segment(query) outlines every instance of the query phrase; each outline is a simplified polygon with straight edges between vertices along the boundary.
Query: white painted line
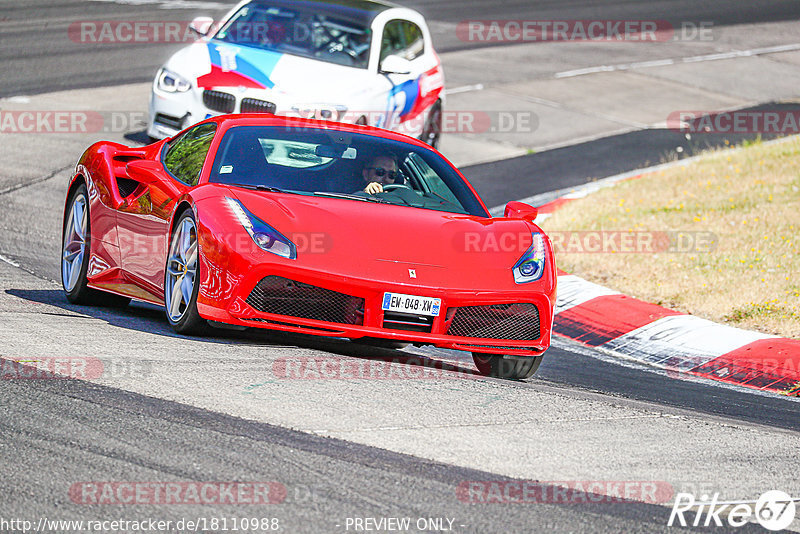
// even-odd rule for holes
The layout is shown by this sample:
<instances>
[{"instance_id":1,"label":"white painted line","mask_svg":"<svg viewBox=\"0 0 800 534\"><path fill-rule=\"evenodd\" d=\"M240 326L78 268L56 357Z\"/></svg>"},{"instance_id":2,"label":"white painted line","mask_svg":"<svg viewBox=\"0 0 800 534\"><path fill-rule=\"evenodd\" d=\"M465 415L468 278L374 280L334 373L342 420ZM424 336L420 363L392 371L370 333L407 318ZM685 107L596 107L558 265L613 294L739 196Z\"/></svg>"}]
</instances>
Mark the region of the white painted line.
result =
<instances>
[{"instance_id":1,"label":"white painted line","mask_svg":"<svg viewBox=\"0 0 800 534\"><path fill-rule=\"evenodd\" d=\"M624 354L669 369L687 371L712 360L722 355L759 340L776 337L716 323L690 314L664 317L605 343L602 349Z\"/></svg>"},{"instance_id":2,"label":"white painted line","mask_svg":"<svg viewBox=\"0 0 800 534\"><path fill-rule=\"evenodd\" d=\"M584 303L597 297L620 294L618 292L600 285L593 283L574 275L563 275L558 277L558 289L557 302L554 313L558 314L566 310Z\"/></svg>"},{"instance_id":3,"label":"white painted line","mask_svg":"<svg viewBox=\"0 0 800 534\"><path fill-rule=\"evenodd\" d=\"M563 71L555 74L554 78L564 78L573 77L601 72L609 72L617 70L624 70L617 66L603 65L605 66L591 67L586 68L567 71Z\"/></svg>"},{"instance_id":4,"label":"white painted line","mask_svg":"<svg viewBox=\"0 0 800 534\"><path fill-rule=\"evenodd\" d=\"M701 383L718 388L738 391L742 392L742 386L738 384L711 379L706 377L680 373L649 362L614 351L604 350L602 345L598 347L589 347L573 339L557 335L553 337L551 346L574 352L606 362L632 369L656 374L683 381ZM771 391L746 388L743 390L751 395L755 395L764 397L775 398L775 393ZM779 397L786 401L800 403L800 397L793 397L782 395Z\"/></svg>"},{"instance_id":5,"label":"white painted line","mask_svg":"<svg viewBox=\"0 0 800 534\"><path fill-rule=\"evenodd\" d=\"M692 63L730 59L742 57L751 57L769 54L800 50L800 43L791 44L745 50L686 57L678 59L668 59L610 65L605 65L559 72L554 75L555 78L567 78L602 72L620 71L671 65L679 63Z\"/></svg>"},{"instance_id":6,"label":"white painted line","mask_svg":"<svg viewBox=\"0 0 800 534\"><path fill-rule=\"evenodd\" d=\"M0 261L4 262L14 267L19 268L20 264L2 255L0 255Z\"/></svg>"},{"instance_id":7,"label":"white painted line","mask_svg":"<svg viewBox=\"0 0 800 534\"><path fill-rule=\"evenodd\" d=\"M705 55L683 58L682 61L686 63L731 59L741 57L749 57L768 54L800 50L800 44L789 44L776 46L759 48L747 50Z\"/></svg>"},{"instance_id":8,"label":"white painted line","mask_svg":"<svg viewBox=\"0 0 800 534\"><path fill-rule=\"evenodd\" d=\"M480 84L461 86L444 91L445 95L449 95L470 92L475 91L479 91L484 89L484 85L479 83Z\"/></svg>"},{"instance_id":9,"label":"white painted line","mask_svg":"<svg viewBox=\"0 0 800 534\"><path fill-rule=\"evenodd\" d=\"M632 63L630 66L631 69L664 66L672 65L676 62L672 59L665 59L663 60L655 60L642 62Z\"/></svg>"}]
</instances>

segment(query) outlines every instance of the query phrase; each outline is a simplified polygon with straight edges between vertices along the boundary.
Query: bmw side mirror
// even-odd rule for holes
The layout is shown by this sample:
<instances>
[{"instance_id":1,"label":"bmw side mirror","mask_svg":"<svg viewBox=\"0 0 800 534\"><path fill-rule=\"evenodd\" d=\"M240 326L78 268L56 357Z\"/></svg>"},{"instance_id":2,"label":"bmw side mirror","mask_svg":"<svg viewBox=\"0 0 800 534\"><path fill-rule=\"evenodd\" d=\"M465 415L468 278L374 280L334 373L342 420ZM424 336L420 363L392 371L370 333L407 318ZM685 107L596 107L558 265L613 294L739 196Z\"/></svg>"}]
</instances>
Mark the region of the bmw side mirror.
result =
<instances>
[{"instance_id":1,"label":"bmw side mirror","mask_svg":"<svg viewBox=\"0 0 800 534\"><path fill-rule=\"evenodd\" d=\"M384 74L399 74L403 75L411 73L412 69L410 61L397 55L389 55L380 63L380 72Z\"/></svg>"},{"instance_id":2,"label":"bmw side mirror","mask_svg":"<svg viewBox=\"0 0 800 534\"><path fill-rule=\"evenodd\" d=\"M522 219L531 222L535 220L538 214L538 210L534 207L519 201L512 201L507 203L504 213L504 217L511 218Z\"/></svg>"},{"instance_id":3,"label":"bmw side mirror","mask_svg":"<svg viewBox=\"0 0 800 534\"><path fill-rule=\"evenodd\" d=\"M189 29L196 33L200 36L206 36L209 32L214 22L214 18L202 16L200 17L196 17L189 25Z\"/></svg>"}]
</instances>

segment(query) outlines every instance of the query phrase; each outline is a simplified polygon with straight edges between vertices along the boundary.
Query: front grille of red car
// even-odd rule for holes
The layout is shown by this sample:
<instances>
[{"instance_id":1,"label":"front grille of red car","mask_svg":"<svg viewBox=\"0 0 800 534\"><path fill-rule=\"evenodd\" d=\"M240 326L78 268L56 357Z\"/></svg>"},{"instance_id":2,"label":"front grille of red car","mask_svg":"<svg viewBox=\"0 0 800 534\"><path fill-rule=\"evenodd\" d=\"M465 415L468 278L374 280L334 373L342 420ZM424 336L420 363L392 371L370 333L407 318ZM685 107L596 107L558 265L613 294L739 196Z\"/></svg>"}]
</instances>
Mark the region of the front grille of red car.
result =
<instances>
[{"instance_id":1,"label":"front grille of red car","mask_svg":"<svg viewBox=\"0 0 800 534\"><path fill-rule=\"evenodd\" d=\"M386 311L384 313L383 328L397 330L412 331L429 333L432 331L433 317L429 316L423 316L398 312L392 312Z\"/></svg>"},{"instance_id":2,"label":"front grille of red car","mask_svg":"<svg viewBox=\"0 0 800 534\"><path fill-rule=\"evenodd\" d=\"M240 113L267 113L274 114L276 110L276 105L271 102L250 98L243 98L240 104Z\"/></svg>"},{"instance_id":3,"label":"front grille of red car","mask_svg":"<svg viewBox=\"0 0 800 534\"><path fill-rule=\"evenodd\" d=\"M294 323L287 322L283 321L275 321L267 319L261 318L243 319L249 321L269 324L273 325L286 326L311 330L327 333L338 333L341 331L330 328L326 328L317 326L311 326Z\"/></svg>"},{"instance_id":4,"label":"front grille of red car","mask_svg":"<svg viewBox=\"0 0 800 534\"><path fill-rule=\"evenodd\" d=\"M252 291L246 300L247 304L260 312L343 324L358 325L363 324L364 299L315 286L276 276L267 276L260 281Z\"/></svg>"},{"instance_id":5,"label":"front grille of red car","mask_svg":"<svg viewBox=\"0 0 800 534\"><path fill-rule=\"evenodd\" d=\"M228 93L210 90L205 90L203 94L203 103L209 109L223 113L232 113L234 110L236 101L235 96Z\"/></svg>"},{"instance_id":6,"label":"front grille of red car","mask_svg":"<svg viewBox=\"0 0 800 534\"><path fill-rule=\"evenodd\" d=\"M533 304L529 303L514 303L480 306L458 307L446 334L461 337L518 340L534 340L540 338L540 325L538 308Z\"/></svg>"}]
</instances>

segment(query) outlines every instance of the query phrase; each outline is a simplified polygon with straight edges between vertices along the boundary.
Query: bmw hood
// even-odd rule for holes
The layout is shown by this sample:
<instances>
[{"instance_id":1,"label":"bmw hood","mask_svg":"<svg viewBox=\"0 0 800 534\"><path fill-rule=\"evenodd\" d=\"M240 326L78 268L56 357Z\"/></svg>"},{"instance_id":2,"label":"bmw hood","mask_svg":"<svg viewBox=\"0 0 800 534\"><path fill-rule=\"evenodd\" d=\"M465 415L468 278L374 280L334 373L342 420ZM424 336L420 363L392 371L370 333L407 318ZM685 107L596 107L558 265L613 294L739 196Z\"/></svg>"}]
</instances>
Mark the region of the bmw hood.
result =
<instances>
[{"instance_id":1,"label":"bmw hood","mask_svg":"<svg viewBox=\"0 0 800 534\"><path fill-rule=\"evenodd\" d=\"M316 103L320 97L320 88L324 88L324 101L337 103L341 101L345 103L356 96L368 86L369 74L367 69L360 69L258 48L216 41L212 39L195 43L177 52L164 67L187 79L200 89L223 88L262 90L278 99L282 96L300 102L310 99Z\"/></svg>"}]
</instances>

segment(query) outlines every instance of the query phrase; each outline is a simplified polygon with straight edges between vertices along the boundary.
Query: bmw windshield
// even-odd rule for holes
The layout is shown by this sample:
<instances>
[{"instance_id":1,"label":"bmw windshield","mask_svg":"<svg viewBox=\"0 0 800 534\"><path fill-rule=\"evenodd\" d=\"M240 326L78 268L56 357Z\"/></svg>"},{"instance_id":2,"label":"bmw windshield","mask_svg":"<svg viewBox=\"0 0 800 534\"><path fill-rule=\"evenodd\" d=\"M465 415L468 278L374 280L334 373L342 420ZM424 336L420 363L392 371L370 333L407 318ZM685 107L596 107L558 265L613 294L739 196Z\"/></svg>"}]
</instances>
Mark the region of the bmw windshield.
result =
<instances>
[{"instance_id":1,"label":"bmw windshield","mask_svg":"<svg viewBox=\"0 0 800 534\"><path fill-rule=\"evenodd\" d=\"M364 69L368 66L371 35L370 27L371 13L358 9L339 7L340 13L334 7L326 4L276 2L272 3L253 2L244 6L232 16L213 38L218 41L263 49ZM319 9L323 5L328 9Z\"/></svg>"},{"instance_id":2,"label":"bmw windshield","mask_svg":"<svg viewBox=\"0 0 800 534\"><path fill-rule=\"evenodd\" d=\"M473 192L450 164L436 153L426 148L365 134L310 128L263 126L236 126L226 132L217 150L209 181L256 189L388 204L487 217L487 213Z\"/></svg>"}]
</instances>

